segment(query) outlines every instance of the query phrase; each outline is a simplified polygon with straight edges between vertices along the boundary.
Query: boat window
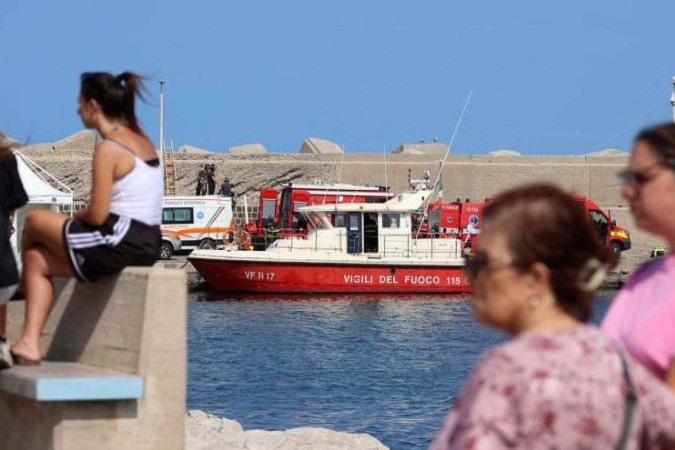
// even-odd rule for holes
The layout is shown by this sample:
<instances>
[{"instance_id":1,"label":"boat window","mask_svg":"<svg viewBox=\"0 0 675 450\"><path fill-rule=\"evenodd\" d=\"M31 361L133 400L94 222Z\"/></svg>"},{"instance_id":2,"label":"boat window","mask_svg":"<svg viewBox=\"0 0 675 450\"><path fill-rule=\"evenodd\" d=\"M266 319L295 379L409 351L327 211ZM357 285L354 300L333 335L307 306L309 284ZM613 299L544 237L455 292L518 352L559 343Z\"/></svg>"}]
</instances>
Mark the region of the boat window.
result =
<instances>
[{"instance_id":1,"label":"boat window","mask_svg":"<svg viewBox=\"0 0 675 450\"><path fill-rule=\"evenodd\" d=\"M328 228L324 221L324 217L320 214L315 212L311 212L307 213L303 213L302 216L314 229L323 229Z\"/></svg>"},{"instance_id":2,"label":"boat window","mask_svg":"<svg viewBox=\"0 0 675 450\"><path fill-rule=\"evenodd\" d=\"M349 230L354 231L358 231L360 228L359 220L359 216L355 214L351 215L349 215Z\"/></svg>"},{"instance_id":3,"label":"boat window","mask_svg":"<svg viewBox=\"0 0 675 450\"><path fill-rule=\"evenodd\" d=\"M382 227L385 228L399 228L400 226L400 216L399 214L387 213L383 213L382 216Z\"/></svg>"},{"instance_id":4,"label":"boat window","mask_svg":"<svg viewBox=\"0 0 675 450\"><path fill-rule=\"evenodd\" d=\"M346 217L344 213L338 213L333 215L333 221L334 227L339 228L345 228L346 226Z\"/></svg>"},{"instance_id":5,"label":"boat window","mask_svg":"<svg viewBox=\"0 0 675 450\"><path fill-rule=\"evenodd\" d=\"M162 224L190 224L194 222L193 217L193 208L163 208L163 217Z\"/></svg>"}]
</instances>

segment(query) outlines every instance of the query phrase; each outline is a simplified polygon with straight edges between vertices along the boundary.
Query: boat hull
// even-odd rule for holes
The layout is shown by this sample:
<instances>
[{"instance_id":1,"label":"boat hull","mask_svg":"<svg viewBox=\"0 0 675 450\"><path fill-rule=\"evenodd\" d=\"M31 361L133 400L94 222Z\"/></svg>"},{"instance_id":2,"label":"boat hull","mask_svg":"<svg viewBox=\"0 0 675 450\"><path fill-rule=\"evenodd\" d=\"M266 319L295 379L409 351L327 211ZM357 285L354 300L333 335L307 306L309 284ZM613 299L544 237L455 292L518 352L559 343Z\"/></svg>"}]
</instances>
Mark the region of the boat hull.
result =
<instances>
[{"instance_id":1,"label":"boat hull","mask_svg":"<svg viewBox=\"0 0 675 450\"><path fill-rule=\"evenodd\" d=\"M469 292L470 287L460 266L439 265L435 266L426 265L422 266L387 264L362 264L306 263L263 261L249 261L196 259L190 258L192 264L214 290L224 292L279 293L432 293Z\"/></svg>"}]
</instances>

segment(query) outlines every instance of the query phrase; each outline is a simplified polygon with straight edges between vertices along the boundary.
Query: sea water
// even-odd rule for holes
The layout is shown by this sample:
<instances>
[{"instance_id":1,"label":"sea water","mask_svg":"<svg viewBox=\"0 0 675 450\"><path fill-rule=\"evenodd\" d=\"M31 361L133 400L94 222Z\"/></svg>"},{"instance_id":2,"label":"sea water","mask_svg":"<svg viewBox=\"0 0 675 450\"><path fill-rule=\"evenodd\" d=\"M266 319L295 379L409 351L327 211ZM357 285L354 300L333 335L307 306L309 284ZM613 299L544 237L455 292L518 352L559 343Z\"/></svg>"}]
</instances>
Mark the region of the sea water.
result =
<instances>
[{"instance_id":1,"label":"sea water","mask_svg":"<svg viewBox=\"0 0 675 450\"><path fill-rule=\"evenodd\" d=\"M428 446L462 387L478 356L489 347L504 341L505 336L476 322L472 317L469 299L459 296L413 295L267 296L226 296L215 294L193 294L189 305L188 342L189 348L188 407L236 420L246 429L280 430L305 426L372 435L392 449L422 449ZM613 293L603 293L595 303L595 323L603 316Z\"/></svg>"}]
</instances>

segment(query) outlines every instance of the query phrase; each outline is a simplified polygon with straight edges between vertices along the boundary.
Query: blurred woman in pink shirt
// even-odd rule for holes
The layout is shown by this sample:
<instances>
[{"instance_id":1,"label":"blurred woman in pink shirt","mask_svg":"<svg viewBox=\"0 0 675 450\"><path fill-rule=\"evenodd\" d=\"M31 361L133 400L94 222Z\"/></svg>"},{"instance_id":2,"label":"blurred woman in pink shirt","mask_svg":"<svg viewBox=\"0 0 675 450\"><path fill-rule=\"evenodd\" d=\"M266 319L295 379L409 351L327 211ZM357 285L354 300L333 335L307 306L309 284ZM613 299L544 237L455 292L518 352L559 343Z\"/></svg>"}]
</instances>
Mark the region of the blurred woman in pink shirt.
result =
<instances>
[{"instance_id":1,"label":"blurred woman in pink shirt","mask_svg":"<svg viewBox=\"0 0 675 450\"><path fill-rule=\"evenodd\" d=\"M466 262L465 273L472 286L474 315L479 321L509 334L513 339L483 354L431 446L432 450L564 449L613 449L630 450L659 448L675 444L675 397L668 388L596 327L584 323L589 321L594 294L613 262L607 246L600 242L583 207L570 195L551 185L535 184L500 193L484 210L480 241Z\"/></svg>"},{"instance_id":2,"label":"blurred woman in pink shirt","mask_svg":"<svg viewBox=\"0 0 675 450\"><path fill-rule=\"evenodd\" d=\"M644 130L636 137L627 169L620 174L623 183L622 194L629 202L631 212L640 228L665 239L669 244L670 252L667 256L644 264L629 280L614 300L602 324L602 330L613 339L621 343L632 355L658 377L675 390L675 256L671 253L675 247L675 124L668 123Z\"/></svg>"}]
</instances>

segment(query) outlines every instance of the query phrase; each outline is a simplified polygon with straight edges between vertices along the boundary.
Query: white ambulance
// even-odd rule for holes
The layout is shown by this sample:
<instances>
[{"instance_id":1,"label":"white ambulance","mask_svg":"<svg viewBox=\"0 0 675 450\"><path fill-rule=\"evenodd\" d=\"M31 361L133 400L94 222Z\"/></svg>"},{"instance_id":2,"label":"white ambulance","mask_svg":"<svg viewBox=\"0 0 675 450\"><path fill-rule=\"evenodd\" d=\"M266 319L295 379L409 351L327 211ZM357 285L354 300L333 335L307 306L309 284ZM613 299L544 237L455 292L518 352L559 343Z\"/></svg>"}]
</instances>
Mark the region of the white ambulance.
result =
<instances>
[{"instance_id":1,"label":"white ambulance","mask_svg":"<svg viewBox=\"0 0 675 450\"><path fill-rule=\"evenodd\" d=\"M205 249L215 249L223 244L223 239L233 233L234 221L232 202L232 197L216 196L168 196L163 199L162 231L170 231L176 233L180 239L183 250L191 250L196 248Z\"/></svg>"}]
</instances>

